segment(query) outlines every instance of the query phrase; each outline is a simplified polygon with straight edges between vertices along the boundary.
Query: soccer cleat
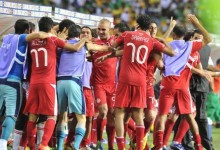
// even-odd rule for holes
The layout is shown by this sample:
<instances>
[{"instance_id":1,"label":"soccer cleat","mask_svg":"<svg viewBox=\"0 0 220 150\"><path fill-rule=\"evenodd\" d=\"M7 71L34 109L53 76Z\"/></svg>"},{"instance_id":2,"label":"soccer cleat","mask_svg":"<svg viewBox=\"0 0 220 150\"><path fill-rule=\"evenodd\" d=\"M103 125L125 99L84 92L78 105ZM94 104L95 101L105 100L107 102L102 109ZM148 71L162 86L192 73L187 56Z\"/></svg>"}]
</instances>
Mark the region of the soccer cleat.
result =
<instances>
[{"instance_id":1,"label":"soccer cleat","mask_svg":"<svg viewBox=\"0 0 220 150\"><path fill-rule=\"evenodd\" d=\"M51 149L47 146L43 146L41 143L38 147L38 150L49 150Z\"/></svg>"},{"instance_id":2,"label":"soccer cleat","mask_svg":"<svg viewBox=\"0 0 220 150\"><path fill-rule=\"evenodd\" d=\"M181 145L183 144L177 143L172 142L170 146L171 149L174 150L185 150L185 148Z\"/></svg>"},{"instance_id":3,"label":"soccer cleat","mask_svg":"<svg viewBox=\"0 0 220 150\"><path fill-rule=\"evenodd\" d=\"M87 145L83 147L82 146L81 150L91 150L91 148Z\"/></svg>"},{"instance_id":4,"label":"soccer cleat","mask_svg":"<svg viewBox=\"0 0 220 150\"><path fill-rule=\"evenodd\" d=\"M96 144L92 143L88 146L92 149L96 149Z\"/></svg>"},{"instance_id":5,"label":"soccer cleat","mask_svg":"<svg viewBox=\"0 0 220 150\"><path fill-rule=\"evenodd\" d=\"M165 146L163 146L162 150L171 150Z\"/></svg>"}]
</instances>

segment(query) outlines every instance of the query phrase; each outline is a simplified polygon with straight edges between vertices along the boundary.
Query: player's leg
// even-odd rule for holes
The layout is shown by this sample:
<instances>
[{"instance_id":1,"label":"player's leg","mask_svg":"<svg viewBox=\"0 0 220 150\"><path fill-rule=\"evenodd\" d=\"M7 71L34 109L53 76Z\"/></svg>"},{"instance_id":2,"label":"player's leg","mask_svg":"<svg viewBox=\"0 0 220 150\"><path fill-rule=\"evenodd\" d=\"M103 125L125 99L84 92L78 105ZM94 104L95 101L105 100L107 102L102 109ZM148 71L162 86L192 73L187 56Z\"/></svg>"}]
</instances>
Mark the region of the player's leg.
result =
<instances>
[{"instance_id":1,"label":"player's leg","mask_svg":"<svg viewBox=\"0 0 220 150\"><path fill-rule=\"evenodd\" d=\"M174 98L176 91L175 89L168 89L162 88L164 89L161 89L159 101L159 105L157 117L156 117L154 125L153 142L156 148L159 149L163 147L163 140L165 127L165 123L167 119L167 115L174 101Z\"/></svg>"},{"instance_id":2,"label":"player's leg","mask_svg":"<svg viewBox=\"0 0 220 150\"><path fill-rule=\"evenodd\" d=\"M143 119L143 109L141 108L132 108L132 118L134 119L136 126L136 148L137 150L141 150L143 149L142 146L144 135L144 131L145 129Z\"/></svg>"},{"instance_id":3,"label":"player's leg","mask_svg":"<svg viewBox=\"0 0 220 150\"><path fill-rule=\"evenodd\" d=\"M84 87L83 88L83 92L85 97L86 105L86 130L85 135L84 137L81 145L83 146L81 147L89 147L90 143L90 137L92 126L92 119L94 115L94 98L92 92L92 90L88 88Z\"/></svg>"},{"instance_id":4,"label":"player's leg","mask_svg":"<svg viewBox=\"0 0 220 150\"><path fill-rule=\"evenodd\" d=\"M1 145L3 150L6 150L7 148L7 142L9 138L9 137L13 130L15 125L16 118L19 112L21 102L22 98L22 94L21 83L19 80L13 79L8 79L5 85L1 85L1 89L4 94L3 96L2 94L1 100L0 98L1 103L5 102L5 109L6 107L5 114L5 118L2 124L2 131L1 135L0 144Z\"/></svg>"},{"instance_id":5,"label":"player's leg","mask_svg":"<svg viewBox=\"0 0 220 150\"><path fill-rule=\"evenodd\" d=\"M68 121L67 112L68 98L66 90L66 89L71 87L67 85L68 80L58 80L57 83L57 94L58 100L57 98L58 104L58 121L56 129L57 139L57 148L58 150L62 150L63 148L64 140L68 133L68 127L67 125ZM71 82L73 82L72 80Z\"/></svg>"},{"instance_id":6,"label":"player's leg","mask_svg":"<svg viewBox=\"0 0 220 150\"><path fill-rule=\"evenodd\" d=\"M173 130L173 128L177 119L178 119L179 115L173 112L169 114L165 124L165 128L164 132L163 143L164 146L168 146L168 142L171 134Z\"/></svg>"},{"instance_id":7,"label":"player's leg","mask_svg":"<svg viewBox=\"0 0 220 150\"><path fill-rule=\"evenodd\" d=\"M106 125L107 119L108 105L107 107L106 94L105 85L95 85L94 88L95 100L95 104L99 112L98 116L97 117L97 121L96 119L97 123L97 148L100 147L101 147L102 136L103 134L104 128Z\"/></svg>"},{"instance_id":8,"label":"player's leg","mask_svg":"<svg viewBox=\"0 0 220 150\"><path fill-rule=\"evenodd\" d=\"M107 118L106 131L108 139L108 148L109 150L113 150L114 148L115 131L115 123L114 114L115 98L115 84L111 85L109 85L107 89L107 101L108 109Z\"/></svg>"},{"instance_id":9,"label":"player's leg","mask_svg":"<svg viewBox=\"0 0 220 150\"><path fill-rule=\"evenodd\" d=\"M124 150L125 146L124 139L124 123L125 109L123 108L117 108L116 106L115 111L115 124L116 134L116 138L118 149L119 150Z\"/></svg>"}]
</instances>

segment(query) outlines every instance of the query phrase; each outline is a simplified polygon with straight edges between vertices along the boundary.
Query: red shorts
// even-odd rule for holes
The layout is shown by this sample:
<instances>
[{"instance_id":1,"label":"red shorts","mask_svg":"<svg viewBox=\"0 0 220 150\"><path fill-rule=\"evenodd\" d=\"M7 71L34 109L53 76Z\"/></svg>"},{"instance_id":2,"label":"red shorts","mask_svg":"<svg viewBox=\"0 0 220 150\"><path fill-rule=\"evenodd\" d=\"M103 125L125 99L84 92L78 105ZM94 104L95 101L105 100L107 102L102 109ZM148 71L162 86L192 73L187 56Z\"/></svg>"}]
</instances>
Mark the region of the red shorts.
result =
<instances>
[{"instance_id":1,"label":"red shorts","mask_svg":"<svg viewBox=\"0 0 220 150\"><path fill-rule=\"evenodd\" d=\"M122 108L132 107L137 108L146 108L146 86L137 86L125 84L119 83L116 90L116 96L115 107Z\"/></svg>"},{"instance_id":2,"label":"red shorts","mask_svg":"<svg viewBox=\"0 0 220 150\"><path fill-rule=\"evenodd\" d=\"M107 104L109 108L113 108L115 103L115 93L116 85L114 84L107 85L103 84L95 84L94 87L95 102L95 106L97 107L99 106L107 103Z\"/></svg>"},{"instance_id":3,"label":"red shorts","mask_svg":"<svg viewBox=\"0 0 220 150\"><path fill-rule=\"evenodd\" d=\"M189 114L193 112L193 99L192 101L191 95L189 89L178 89L162 88L160 92L159 103L158 114L168 114L172 106L173 105L174 105L176 110L174 111L178 114Z\"/></svg>"},{"instance_id":4,"label":"red shorts","mask_svg":"<svg viewBox=\"0 0 220 150\"><path fill-rule=\"evenodd\" d=\"M147 87L146 94L147 95L146 98L147 109L150 110L156 110L156 106L157 102L155 98L154 91L154 89L152 85L151 87Z\"/></svg>"},{"instance_id":5,"label":"red shorts","mask_svg":"<svg viewBox=\"0 0 220 150\"><path fill-rule=\"evenodd\" d=\"M28 98L24 111L24 113L39 114L44 115L48 115L52 116L57 115L57 109L58 111L57 104L57 103L56 84L30 84L30 86Z\"/></svg>"},{"instance_id":6,"label":"red shorts","mask_svg":"<svg viewBox=\"0 0 220 150\"><path fill-rule=\"evenodd\" d=\"M83 87L83 91L85 99L86 105L86 116L90 117L94 116L94 99L93 94L91 89L86 87Z\"/></svg>"}]
</instances>

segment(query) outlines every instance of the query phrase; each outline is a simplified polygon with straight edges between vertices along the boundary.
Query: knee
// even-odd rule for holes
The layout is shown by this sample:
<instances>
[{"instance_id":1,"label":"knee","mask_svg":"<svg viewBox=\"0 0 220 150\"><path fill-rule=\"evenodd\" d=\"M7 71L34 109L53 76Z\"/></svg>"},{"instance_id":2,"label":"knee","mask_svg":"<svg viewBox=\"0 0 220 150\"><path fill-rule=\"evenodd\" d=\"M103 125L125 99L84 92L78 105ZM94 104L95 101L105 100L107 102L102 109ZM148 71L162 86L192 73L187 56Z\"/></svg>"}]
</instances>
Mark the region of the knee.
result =
<instances>
[{"instance_id":1,"label":"knee","mask_svg":"<svg viewBox=\"0 0 220 150\"><path fill-rule=\"evenodd\" d=\"M106 118L108 110L106 107L101 107L99 110L99 117L102 118Z\"/></svg>"}]
</instances>

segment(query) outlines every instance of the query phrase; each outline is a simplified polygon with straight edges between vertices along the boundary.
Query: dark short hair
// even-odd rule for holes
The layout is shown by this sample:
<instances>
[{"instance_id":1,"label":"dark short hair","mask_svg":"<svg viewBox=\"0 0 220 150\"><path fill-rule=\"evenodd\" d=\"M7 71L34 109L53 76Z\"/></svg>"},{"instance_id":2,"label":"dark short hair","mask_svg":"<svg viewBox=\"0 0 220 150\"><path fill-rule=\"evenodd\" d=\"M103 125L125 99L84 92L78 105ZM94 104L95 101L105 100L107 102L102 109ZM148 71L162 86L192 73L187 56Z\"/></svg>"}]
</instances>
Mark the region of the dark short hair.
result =
<instances>
[{"instance_id":1,"label":"dark short hair","mask_svg":"<svg viewBox=\"0 0 220 150\"><path fill-rule=\"evenodd\" d=\"M38 24L40 32L41 31L48 32L53 28L54 24L53 20L49 17L43 17L39 20Z\"/></svg>"},{"instance_id":2,"label":"dark short hair","mask_svg":"<svg viewBox=\"0 0 220 150\"><path fill-rule=\"evenodd\" d=\"M187 31L183 39L186 41L188 41L192 38L193 34L192 31Z\"/></svg>"},{"instance_id":3,"label":"dark short hair","mask_svg":"<svg viewBox=\"0 0 220 150\"><path fill-rule=\"evenodd\" d=\"M66 19L62 20L59 24L59 30L57 31L62 32L65 27L66 27L68 30L71 25L75 25L76 24L72 21L68 19Z\"/></svg>"},{"instance_id":4,"label":"dark short hair","mask_svg":"<svg viewBox=\"0 0 220 150\"><path fill-rule=\"evenodd\" d=\"M151 21L152 23L150 16L146 14L138 16L137 20L135 21L137 22L139 27L140 27L140 29L144 30L148 30L150 27Z\"/></svg>"},{"instance_id":5,"label":"dark short hair","mask_svg":"<svg viewBox=\"0 0 220 150\"><path fill-rule=\"evenodd\" d=\"M118 31L122 33L126 31L130 31L130 29L128 25L126 23L122 22L123 23L119 23L114 26L114 29L118 29Z\"/></svg>"},{"instance_id":6,"label":"dark short hair","mask_svg":"<svg viewBox=\"0 0 220 150\"><path fill-rule=\"evenodd\" d=\"M79 37L81 32L81 27L79 25L75 25L73 23L68 29L68 38L70 38Z\"/></svg>"},{"instance_id":7,"label":"dark short hair","mask_svg":"<svg viewBox=\"0 0 220 150\"><path fill-rule=\"evenodd\" d=\"M176 25L173 29L173 33L178 37L183 37L184 36L186 32L186 28L182 25L178 24L180 25Z\"/></svg>"},{"instance_id":8,"label":"dark short hair","mask_svg":"<svg viewBox=\"0 0 220 150\"><path fill-rule=\"evenodd\" d=\"M14 27L16 35L17 34L21 34L25 33L25 31L30 29L30 26L28 21L24 19L18 19L15 23Z\"/></svg>"},{"instance_id":9,"label":"dark short hair","mask_svg":"<svg viewBox=\"0 0 220 150\"><path fill-rule=\"evenodd\" d=\"M94 38L98 38L97 29L98 28L95 28L91 30L92 36Z\"/></svg>"},{"instance_id":10,"label":"dark short hair","mask_svg":"<svg viewBox=\"0 0 220 150\"><path fill-rule=\"evenodd\" d=\"M34 23L30 22L29 21L30 28L30 32L31 34L34 30L35 32L36 27Z\"/></svg>"}]
</instances>

